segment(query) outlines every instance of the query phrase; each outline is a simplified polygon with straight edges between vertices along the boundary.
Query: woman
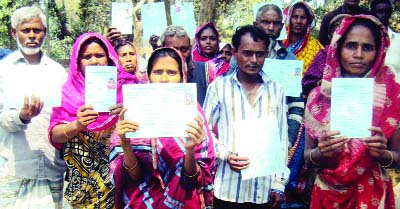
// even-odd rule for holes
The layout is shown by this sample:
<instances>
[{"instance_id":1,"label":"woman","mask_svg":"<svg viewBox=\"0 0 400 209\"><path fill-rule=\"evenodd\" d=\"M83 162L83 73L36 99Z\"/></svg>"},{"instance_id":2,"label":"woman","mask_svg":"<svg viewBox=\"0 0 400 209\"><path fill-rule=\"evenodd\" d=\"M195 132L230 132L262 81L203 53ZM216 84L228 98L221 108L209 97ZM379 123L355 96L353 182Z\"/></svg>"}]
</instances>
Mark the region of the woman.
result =
<instances>
[{"instance_id":1,"label":"woman","mask_svg":"<svg viewBox=\"0 0 400 209\"><path fill-rule=\"evenodd\" d=\"M192 57L193 61L198 62L208 62L210 67L212 68L209 74L208 82L210 83L217 77L225 74L229 69L229 63L218 57L219 47L219 34L216 27L215 27L214 23L210 22L202 26L198 27L195 33L195 43L192 49Z\"/></svg>"},{"instance_id":2,"label":"woman","mask_svg":"<svg viewBox=\"0 0 400 209\"><path fill-rule=\"evenodd\" d=\"M140 79L140 83L146 83L148 82L148 78L146 74L142 74L142 73L139 68L140 67L139 62L139 58L141 58L137 55L137 51L136 48L133 43L129 41L122 37L120 37L113 42L115 51L117 52L119 58L118 58L120 63L123 67L125 71L136 76L136 77Z\"/></svg>"},{"instance_id":3,"label":"woman","mask_svg":"<svg viewBox=\"0 0 400 209\"><path fill-rule=\"evenodd\" d=\"M385 168L399 165L400 132L397 128L400 118L400 85L395 82L394 74L388 67L384 66L385 51L389 45L388 35L383 25L374 16L359 15L346 17L336 30L332 39L325 66L322 84L311 91L307 102L305 122L306 131L306 149L303 156L307 162L318 167L316 179L312 193L311 208L391 208L395 209L392 184ZM330 123L331 81L335 77L352 78L368 77L374 79L374 96L372 125L369 129L373 135L362 139L356 138L349 139L343 136L338 136L341 130L329 130Z\"/></svg>"},{"instance_id":4,"label":"woman","mask_svg":"<svg viewBox=\"0 0 400 209\"><path fill-rule=\"evenodd\" d=\"M122 119L126 108L120 114L120 119L117 125L117 130L112 139L110 161L110 169L115 184L116 192L115 200L117 208L123 208L128 207L137 209L158 208L186 208L194 209L212 205L213 176L211 171L214 164L215 156L212 139L201 107L198 104L198 111L199 115L194 122L189 123L187 132L189 137L185 139L174 137L170 137L147 139L125 139L125 133L135 131L140 127L137 122ZM177 83L186 81L186 73L184 61L176 50L172 48L159 48L154 51L148 62L148 73L151 83Z\"/></svg>"},{"instance_id":5,"label":"woman","mask_svg":"<svg viewBox=\"0 0 400 209\"><path fill-rule=\"evenodd\" d=\"M85 104L85 72L86 66L92 65L105 66L109 65L116 66L118 71L117 82L117 95L116 104L122 103L122 98L121 85L127 83L137 83L138 79L133 75L126 73L118 61L118 57L110 43L102 36L96 33L85 33L76 40L73 47L68 78L63 87L62 94L62 106L58 108L54 108L51 118L49 130L49 138L54 146L62 151L64 160L67 166L66 181L69 182L64 195L67 200L73 207L80 208L114 208L114 187L110 180L109 174L108 155L108 145L118 119L117 115L121 109L121 105L116 105L110 108L110 113L99 113L93 110L92 106Z\"/></svg>"},{"instance_id":6,"label":"woman","mask_svg":"<svg viewBox=\"0 0 400 209\"><path fill-rule=\"evenodd\" d=\"M315 15L312 9L307 3L300 1L288 6L284 11L286 18L285 22L287 27L288 34L287 35L287 39L283 41L285 48L296 56L297 60L303 60L303 76L306 71L316 55L323 47L318 40L311 36L311 29L315 26L316 22Z\"/></svg>"}]
</instances>

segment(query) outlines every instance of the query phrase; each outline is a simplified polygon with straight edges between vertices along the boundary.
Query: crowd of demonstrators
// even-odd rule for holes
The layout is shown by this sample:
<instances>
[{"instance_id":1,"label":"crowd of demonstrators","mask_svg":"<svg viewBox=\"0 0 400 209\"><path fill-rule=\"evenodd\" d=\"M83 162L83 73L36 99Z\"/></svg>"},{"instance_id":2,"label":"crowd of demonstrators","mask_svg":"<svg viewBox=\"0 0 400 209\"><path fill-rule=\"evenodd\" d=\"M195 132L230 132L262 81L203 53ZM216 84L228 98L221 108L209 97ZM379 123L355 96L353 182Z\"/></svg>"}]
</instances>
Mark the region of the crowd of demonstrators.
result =
<instances>
[{"instance_id":1,"label":"crowd of demonstrators","mask_svg":"<svg viewBox=\"0 0 400 209\"><path fill-rule=\"evenodd\" d=\"M0 208L37 208L62 208L63 177L65 170L65 165L59 156L60 152L50 145L47 136L47 130L49 126L49 120L51 112L51 108L45 107L42 99L33 95L26 96L20 108L5 108L4 87L4 81L0 77L0 95L1 93L0 107ZM33 7L24 7L15 11L11 17L12 34L19 48L0 61L0 65L2 70L8 65L17 65L29 69L33 65L39 65L42 72L50 70L56 72L52 75L58 75L60 79L53 77L61 82L65 81L67 75L63 67L45 55L41 49L48 29L46 23L46 16L42 13L40 9Z\"/></svg>"},{"instance_id":2,"label":"crowd of demonstrators","mask_svg":"<svg viewBox=\"0 0 400 209\"><path fill-rule=\"evenodd\" d=\"M134 132L140 128L140 121L124 120L123 115L126 109L121 112L119 121L113 139L111 147L110 164L112 176L116 187L116 208L123 208L127 207L140 209L151 208L187 208L193 209L213 206L212 186L213 182L212 169L215 158L213 142L201 106L198 104L198 116L195 121L189 123L187 132L190 137L186 139L177 137L159 138L138 138L126 139L125 134L129 132ZM186 70L185 61L181 56L178 51L172 48L159 48L154 51L149 59L148 72L150 83L175 83L186 82Z\"/></svg>"},{"instance_id":3,"label":"crowd of demonstrators","mask_svg":"<svg viewBox=\"0 0 400 209\"><path fill-rule=\"evenodd\" d=\"M84 33L77 38L71 51L69 75L60 65L43 54L41 48L47 32L46 17L37 7L23 7L16 10L11 17L12 34L19 48L14 52L0 48L0 66L43 66L43 70L54 70L63 82L61 107L44 107L43 99L33 95L26 96L20 108L4 108L4 82L0 72L0 208L136 208L140 209L155 208L203 209L280 208L333 208L396 208L391 178L386 169L400 167L400 108L399 104L400 92L400 62L398 58L399 35L388 27L393 8L389 0L372 0L369 11L359 5L359 0L344 0L343 5L325 15L322 21L318 40L310 34L317 22L313 9L303 1L292 3L283 10L277 5L269 3L258 8L253 24L236 28L230 43L221 42L218 27L212 22L199 26L194 32L177 25L168 26L162 34L151 36L149 41L153 49L148 61L139 55L140 50L114 27L110 26L105 37L96 33ZM197 117L188 123L187 137L126 138L124 134L140 130L140 122L123 118L127 109L123 104L122 85L141 83L195 83L197 88ZM374 78L373 117L369 135L362 138L349 138L330 128L330 117L339 113L331 112L331 91L333 78ZM97 111L89 104L85 104L85 70L87 66L114 66L117 70L116 100L107 113ZM282 159L280 172L249 179L243 179L243 171L255 165L256 160L237 152L239 146L251 138L275 143L277 156L266 155L272 161L278 156ZM283 87L262 70L267 58L287 62L292 59L302 61L302 94L296 97L286 96ZM261 136L256 137L251 133L244 134L249 123L262 124L267 130L260 130ZM284 26L287 32L282 40L278 40ZM194 42L192 46L189 33L193 33Z\"/></svg>"}]
</instances>

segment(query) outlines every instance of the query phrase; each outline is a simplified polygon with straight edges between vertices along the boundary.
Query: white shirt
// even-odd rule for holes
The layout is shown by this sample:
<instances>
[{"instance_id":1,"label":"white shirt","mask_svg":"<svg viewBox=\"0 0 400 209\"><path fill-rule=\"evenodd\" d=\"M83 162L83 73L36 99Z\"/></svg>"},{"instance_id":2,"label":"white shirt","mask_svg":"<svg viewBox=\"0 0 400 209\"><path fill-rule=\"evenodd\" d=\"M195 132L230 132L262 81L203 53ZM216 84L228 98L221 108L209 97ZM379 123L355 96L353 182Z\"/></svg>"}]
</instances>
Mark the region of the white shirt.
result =
<instances>
[{"instance_id":1,"label":"white shirt","mask_svg":"<svg viewBox=\"0 0 400 209\"><path fill-rule=\"evenodd\" d=\"M389 28L388 29L388 33L390 40L390 45L386 54L385 63L385 65L390 67L395 73L396 71L396 79L399 83L400 81L400 66L399 51L398 51L400 48L400 33L396 33L396 32Z\"/></svg>"},{"instance_id":2,"label":"white shirt","mask_svg":"<svg viewBox=\"0 0 400 209\"><path fill-rule=\"evenodd\" d=\"M2 96L0 96L0 156L6 160L7 171L9 175L21 178L36 179L40 180L45 179L53 181L62 179L65 169L65 164L63 160L60 156L60 152L53 147L49 142L48 135L48 130L51 112L51 108L44 108L40 114L32 119L30 123L24 124L19 118L20 109L4 109L3 106ZM39 64L58 72L64 83L67 75L65 69L59 64L43 54ZM2 65L7 64L24 65L29 66L19 50L12 53L0 62L0 70ZM0 82L0 94L3 94L3 88Z\"/></svg>"},{"instance_id":3,"label":"white shirt","mask_svg":"<svg viewBox=\"0 0 400 209\"><path fill-rule=\"evenodd\" d=\"M285 98L281 87L276 83L268 79L264 72L260 71L262 79L262 83L258 90L253 108L248 102L246 93L237 78L237 68L233 73L218 79L211 83L207 91L207 95L204 104L205 114L210 126L211 131L215 125L217 127L218 133L215 140L217 159L217 170L214 183L215 185L214 195L219 199L226 201L241 203L248 202L259 204L265 203L269 201L269 193L273 190L278 190L282 193L289 177L290 171L286 166L287 160L288 139L287 132L287 122ZM234 141L247 139L236 139L234 133L234 122L238 120L245 120L249 118L264 118L268 115L272 114L278 125L279 129L276 136L266 136L266 138L272 138L277 139L281 142L278 148L285 161L285 172L273 175L246 180L241 180L241 174L231 170L226 158L229 152L236 152ZM249 146L248 149L253 149Z\"/></svg>"}]
</instances>

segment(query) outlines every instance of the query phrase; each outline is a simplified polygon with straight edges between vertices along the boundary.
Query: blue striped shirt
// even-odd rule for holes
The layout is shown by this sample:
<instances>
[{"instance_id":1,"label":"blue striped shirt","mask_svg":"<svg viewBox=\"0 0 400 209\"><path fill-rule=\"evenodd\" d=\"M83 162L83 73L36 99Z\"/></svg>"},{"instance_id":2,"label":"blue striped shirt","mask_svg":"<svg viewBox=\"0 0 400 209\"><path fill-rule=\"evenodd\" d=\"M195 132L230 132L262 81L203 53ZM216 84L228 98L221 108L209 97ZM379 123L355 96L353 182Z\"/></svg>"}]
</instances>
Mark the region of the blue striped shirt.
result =
<instances>
[{"instance_id":1,"label":"blue striped shirt","mask_svg":"<svg viewBox=\"0 0 400 209\"><path fill-rule=\"evenodd\" d=\"M286 100L282 89L277 83L270 80L264 72L260 71L262 82L257 92L253 106L249 103L246 92L237 78L237 69L234 73L219 78L212 83L208 88L204 106L205 113L210 125L210 130L217 130L217 136L214 133L217 158L217 169L215 179L215 188L214 195L219 199L227 201L240 203L249 202L260 204L265 203L269 201L269 194L271 190L275 189L283 192L290 173L286 165L284 166L285 170L283 173L245 180L241 180L241 174L231 170L226 158L230 152L236 152L234 140L247 140L245 139L235 139L234 128L234 121L255 118L264 118L269 114L273 113L279 128L276 136L266 136L266 139L270 138L279 139L280 147L277 147L287 163L288 138L287 133L287 113ZM272 112L271 108L276 108Z\"/></svg>"}]
</instances>

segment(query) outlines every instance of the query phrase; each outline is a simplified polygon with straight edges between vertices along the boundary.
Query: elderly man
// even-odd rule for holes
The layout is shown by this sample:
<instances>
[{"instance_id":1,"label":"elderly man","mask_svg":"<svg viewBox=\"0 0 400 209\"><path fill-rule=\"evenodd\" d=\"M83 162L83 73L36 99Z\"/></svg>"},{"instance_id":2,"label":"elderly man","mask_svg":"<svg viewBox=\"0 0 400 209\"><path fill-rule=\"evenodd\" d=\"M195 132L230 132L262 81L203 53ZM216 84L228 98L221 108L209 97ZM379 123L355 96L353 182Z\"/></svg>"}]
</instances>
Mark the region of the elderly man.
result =
<instances>
[{"instance_id":1,"label":"elderly man","mask_svg":"<svg viewBox=\"0 0 400 209\"><path fill-rule=\"evenodd\" d=\"M276 39L280 36L281 31L283 27L283 14L281 8L274 4L265 4L259 8L256 15L256 19L253 24L266 32L266 33L270 38L271 43L269 47L270 47L270 51L269 58L283 59L292 60L297 60L294 54L286 50L283 45L282 41Z\"/></svg>"},{"instance_id":2,"label":"elderly man","mask_svg":"<svg viewBox=\"0 0 400 209\"><path fill-rule=\"evenodd\" d=\"M26 97L20 109L5 109L2 101L0 99L0 208L62 208L63 175L65 170L65 166L64 162L60 157L60 153L56 150L49 143L47 135L47 130L49 126L50 108L43 108L44 105L42 100L36 96ZM62 66L44 55L41 49L46 33L46 18L39 8L33 7L23 7L15 11L11 17L12 33L17 42L18 50L10 54L0 62L0 66L11 65L26 66L27 69L31 65L38 65L43 66L43 69L56 71L60 77L60 81L66 79L66 73ZM0 83L0 94L2 94L4 86Z\"/></svg>"},{"instance_id":3,"label":"elderly man","mask_svg":"<svg viewBox=\"0 0 400 209\"><path fill-rule=\"evenodd\" d=\"M287 151L287 126L285 100L282 88L276 83L268 79L267 75L261 70L268 53L269 40L264 31L257 27L249 25L238 28L232 38L233 52L238 64L236 69L230 74L220 78L210 84L204 105L205 114L209 123L210 128L216 137L215 141L218 161L217 169L214 183L215 187L214 193L215 197L214 204L215 209L235 209L248 208L252 209L265 208L278 208L284 197L284 189L290 170L286 167ZM243 149L243 145L251 142L246 148L253 150L257 146L268 143L274 144L275 153L270 153L264 163L276 163L280 169L271 172L271 174L253 176L249 179L242 179L244 169L257 165L257 159L238 152L239 148ZM257 136L251 127L259 127ZM267 153L268 146L263 146L262 151ZM240 129L243 133L238 135Z\"/></svg>"}]
</instances>

